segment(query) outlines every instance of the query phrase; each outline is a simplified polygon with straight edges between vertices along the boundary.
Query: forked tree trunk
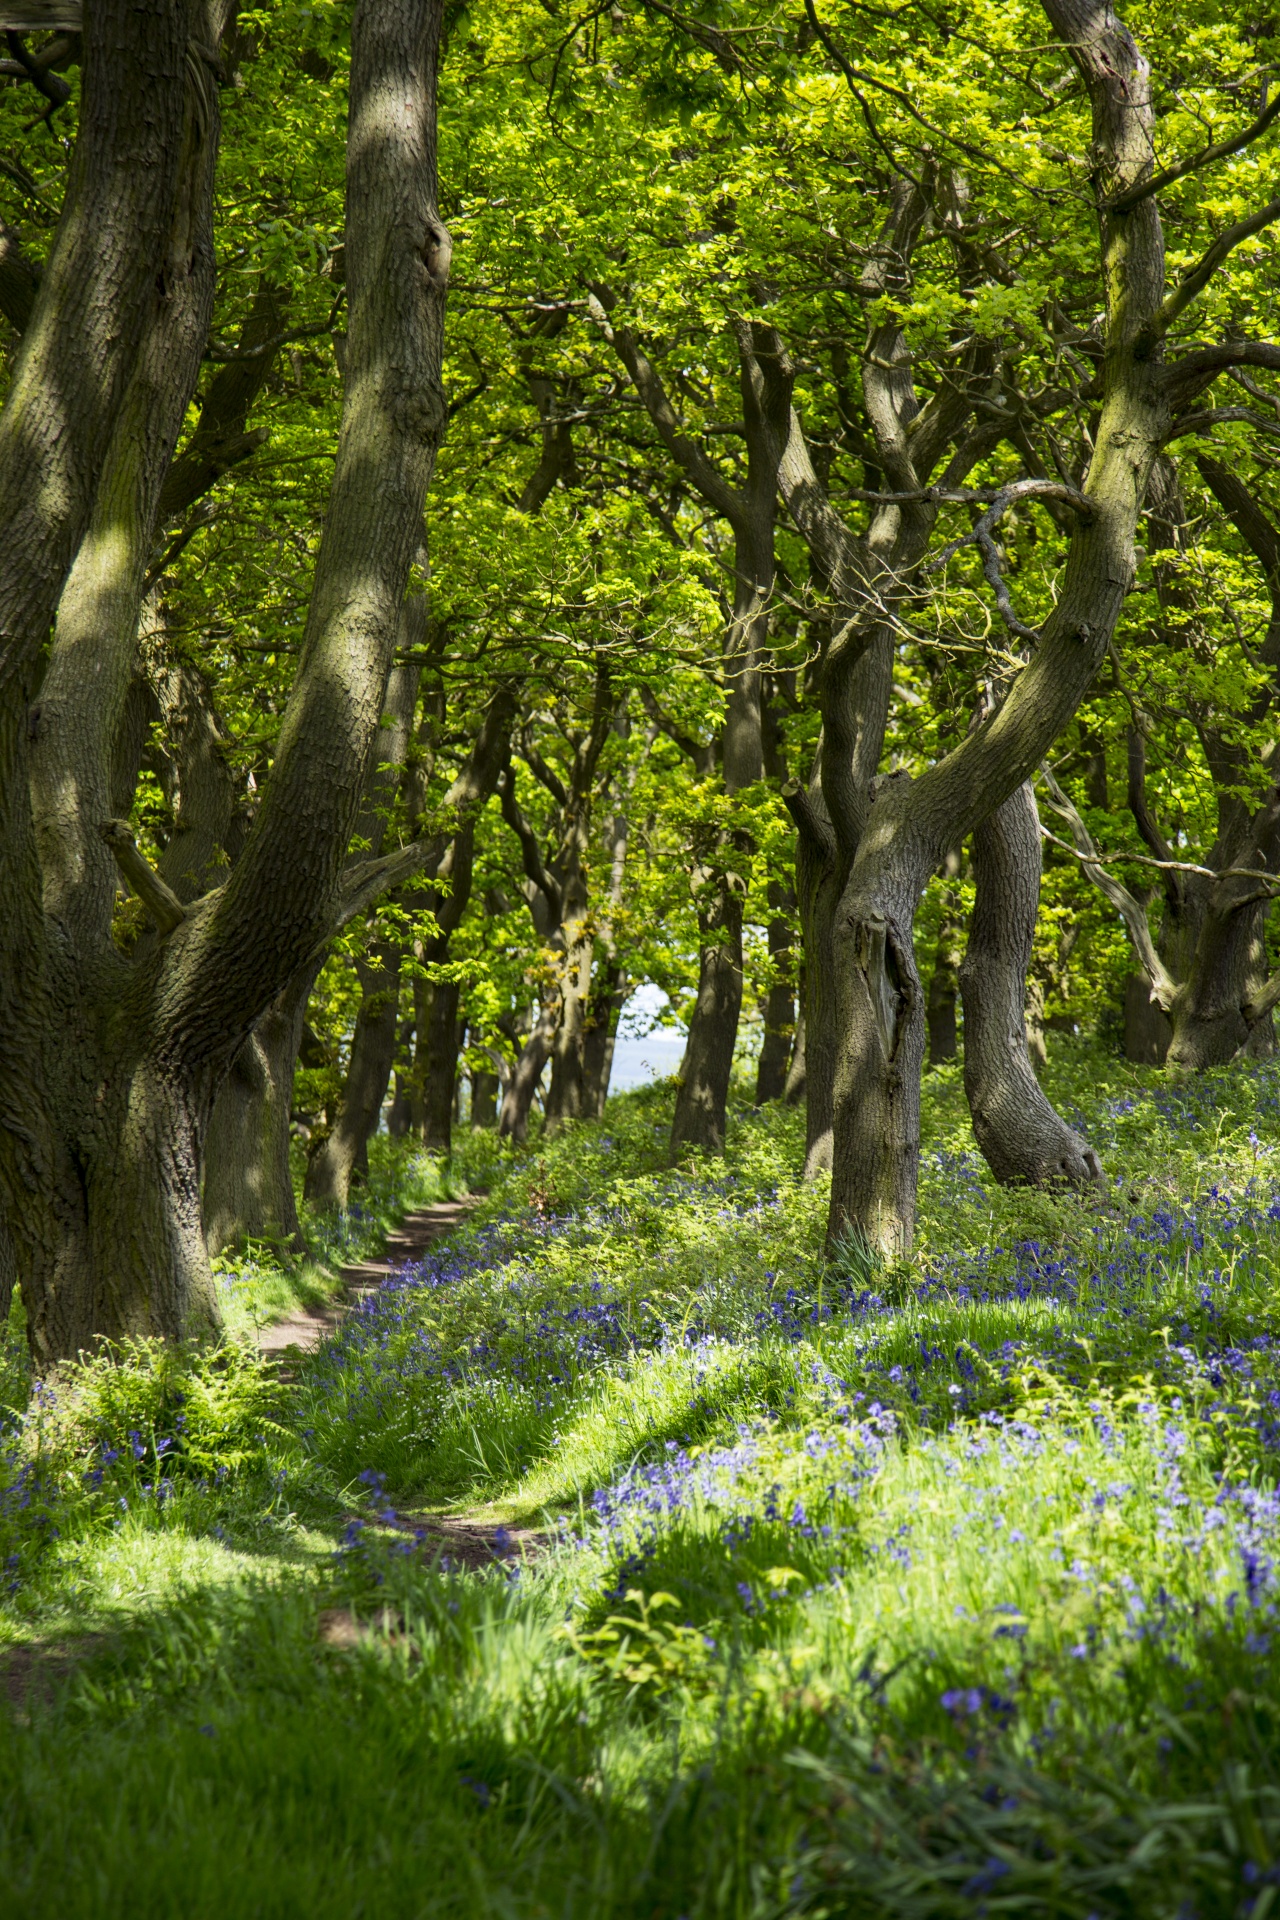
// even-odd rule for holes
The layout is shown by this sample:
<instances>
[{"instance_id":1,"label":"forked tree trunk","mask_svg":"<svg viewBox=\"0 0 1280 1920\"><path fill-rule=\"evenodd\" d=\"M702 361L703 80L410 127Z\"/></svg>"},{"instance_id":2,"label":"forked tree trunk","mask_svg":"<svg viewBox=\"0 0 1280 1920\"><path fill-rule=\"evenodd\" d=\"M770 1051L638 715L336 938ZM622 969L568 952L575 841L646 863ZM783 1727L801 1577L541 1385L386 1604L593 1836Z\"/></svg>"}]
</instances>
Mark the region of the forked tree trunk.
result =
<instances>
[{"instance_id":1,"label":"forked tree trunk","mask_svg":"<svg viewBox=\"0 0 1280 1920\"><path fill-rule=\"evenodd\" d=\"M211 1256L253 1238L286 1246L298 1253L305 1249L297 1212L290 1163L290 1124L294 1075L313 975L308 968L299 984L287 989L261 1019L235 1059L218 1092L206 1136L202 1212L206 1245Z\"/></svg>"},{"instance_id":2,"label":"forked tree trunk","mask_svg":"<svg viewBox=\"0 0 1280 1920\"><path fill-rule=\"evenodd\" d=\"M1029 1055L1026 1020L1027 979L1039 903L1041 852L1038 816L1031 786L1025 783L975 831L973 838L975 901L965 957L958 976L965 1014L964 1080L975 1136L985 1159L1001 1185L1086 1183L1103 1177L1097 1153L1057 1113L1040 1088Z\"/></svg>"},{"instance_id":3,"label":"forked tree trunk","mask_svg":"<svg viewBox=\"0 0 1280 1920\"><path fill-rule=\"evenodd\" d=\"M522 1144L527 1140L529 1116L550 1051L558 1019L558 1006L553 997L541 1006L538 1017L513 1069L502 1103L498 1124L498 1136Z\"/></svg>"},{"instance_id":4,"label":"forked tree trunk","mask_svg":"<svg viewBox=\"0 0 1280 1920\"><path fill-rule=\"evenodd\" d=\"M1108 183L1108 211L1102 221L1102 277L1107 299L1101 407L1058 600L1041 629L1031 657L997 713L916 782L893 781L878 796L841 902L838 918L840 1033L836 1083L836 1148L828 1232L833 1247L851 1233L864 1245L894 1260L909 1253L914 1229L919 1155L919 1094L925 1031L923 995L913 950L912 927L919 892L948 849L999 806L1031 775L1082 699L1106 651L1135 570L1134 537L1152 463L1169 430L1169 387L1160 359L1166 317L1164 248L1156 202L1150 193L1115 209L1116 195L1138 191L1151 174L1154 122L1147 66L1122 21L1098 0L1043 0L1086 85L1092 102L1095 166Z\"/></svg>"},{"instance_id":5,"label":"forked tree trunk","mask_svg":"<svg viewBox=\"0 0 1280 1920\"><path fill-rule=\"evenodd\" d=\"M46 886L69 902L65 920L51 909L21 969L0 948L0 991L10 1009L19 985L28 1074L20 1113L10 1097L0 1113L0 1176L7 1236L16 1246L35 1362L44 1367L103 1336L179 1334L217 1317L199 1209L203 1148L215 1090L265 1009L345 921L426 861L425 844L346 880L342 868L366 781L444 408L439 373L449 241L435 213L435 67L440 21L439 0L363 0L353 24L346 259L350 322L343 418L300 661L262 801L242 854L224 885L187 909L149 867L119 823L105 823L113 854L160 930L128 961L110 942L114 876L80 855L100 829L118 714L108 710L131 671L142 570L129 623L120 609L99 632L94 672L77 681L64 667L68 636L59 622L47 670L61 686L58 710L40 736L40 857L29 829L2 839L18 866L13 891L25 913ZM144 261L146 286L168 289L194 246L189 226ZM0 799L21 827L31 769L0 756ZM98 505L146 555L152 517L127 513L102 487ZM144 94L129 134L136 171L139 130L163 123L171 103L161 86L154 101ZM203 62L194 61L192 126L211 125ZM68 448L37 458L37 490L45 500ZM94 567L134 563L95 539ZM131 38L111 5L89 15ZM12 472L0 430L0 503ZM169 29L173 9L159 7L143 27ZM131 76L110 110L125 113ZM131 468L137 449L120 441L120 459ZM0 629L4 628L4 564L0 555Z\"/></svg>"}]
</instances>

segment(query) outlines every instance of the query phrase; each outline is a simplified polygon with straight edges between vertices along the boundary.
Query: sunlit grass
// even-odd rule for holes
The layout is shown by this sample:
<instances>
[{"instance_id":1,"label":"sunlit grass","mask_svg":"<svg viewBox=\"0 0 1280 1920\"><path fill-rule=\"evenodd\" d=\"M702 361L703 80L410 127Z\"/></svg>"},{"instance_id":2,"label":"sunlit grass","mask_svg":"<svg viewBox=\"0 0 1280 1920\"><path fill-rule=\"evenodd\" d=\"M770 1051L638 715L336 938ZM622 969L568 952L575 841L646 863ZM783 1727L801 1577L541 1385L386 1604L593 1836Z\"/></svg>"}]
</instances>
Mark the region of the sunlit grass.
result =
<instances>
[{"instance_id":1,"label":"sunlit grass","mask_svg":"<svg viewBox=\"0 0 1280 1920\"><path fill-rule=\"evenodd\" d=\"M1265 1064L1174 1087L1082 1047L1059 1048L1052 1091L1104 1153L1107 1185L1085 1196L997 1190L974 1152L955 1069L928 1076L919 1250L902 1268L845 1271L824 1261L825 1187L801 1185L802 1116L738 1110L724 1161L666 1169L668 1095L660 1088L612 1102L605 1121L518 1153L464 1137L449 1179L492 1189L461 1235L376 1297L286 1386L253 1367L191 1360L190 1383L142 1354L121 1374L87 1380L76 1412L36 1409L14 1441L14 1466L42 1435L44 1468L2 1510L19 1560L0 1635L38 1647L81 1636L81 1654L32 1702L4 1761L0 1858L16 1912L210 1912L582 1915L970 1914L1177 1915L1261 1912L1280 1843L1275 1701L1280 1698L1280 1500L1280 1072ZM498 1532L490 1572L449 1572L414 1527L443 1509L540 1531L540 1557L515 1574ZM264 1260L244 1291L261 1313L307 1282ZM89 1893L78 1907L51 1892L53 1862L77 1861ZM444 1190L439 1173L389 1169L416 1201ZM316 1629L324 1605L351 1623L332 1645Z\"/></svg>"}]
</instances>

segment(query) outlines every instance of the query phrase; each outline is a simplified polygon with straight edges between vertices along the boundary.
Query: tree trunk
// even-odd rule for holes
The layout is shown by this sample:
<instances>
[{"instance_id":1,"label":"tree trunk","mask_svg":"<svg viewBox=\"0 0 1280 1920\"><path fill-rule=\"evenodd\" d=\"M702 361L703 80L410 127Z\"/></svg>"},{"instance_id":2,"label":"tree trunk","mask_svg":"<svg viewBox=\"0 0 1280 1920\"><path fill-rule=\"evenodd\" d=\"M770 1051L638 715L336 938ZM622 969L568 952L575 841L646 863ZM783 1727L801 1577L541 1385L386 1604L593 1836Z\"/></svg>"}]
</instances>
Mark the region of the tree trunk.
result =
<instances>
[{"instance_id":1,"label":"tree trunk","mask_svg":"<svg viewBox=\"0 0 1280 1920\"><path fill-rule=\"evenodd\" d=\"M583 1059L583 1117L594 1120L602 1117L608 1094L619 1019L629 991L623 965L615 959L608 962L598 973L593 988L590 1011L590 1023L585 1037Z\"/></svg>"},{"instance_id":2,"label":"tree trunk","mask_svg":"<svg viewBox=\"0 0 1280 1920\"><path fill-rule=\"evenodd\" d=\"M1217 882L1206 902L1188 975L1169 1012L1172 1029L1165 1064L1173 1071L1199 1071L1228 1063L1248 1047L1254 1027L1244 1012L1267 978L1264 932L1268 902L1239 906L1231 896L1242 891L1241 883ZM1261 866L1272 849L1258 850L1240 864ZM1263 1050L1268 1030L1263 1029Z\"/></svg>"},{"instance_id":3,"label":"tree trunk","mask_svg":"<svg viewBox=\"0 0 1280 1920\"><path fill-rule=\"evenodd\" d=\"M458 981L437 982L430 989L425 1029L423 1104L423 1141L427 1150L447 1158L451 1152L453 1116L458 1075L458 1059L463 1037L458 1015L461 987Z\"/></svg>"},{"instance_id":4,"label":"tree trunk","mask_svg":"<svg viewBox=\"0 0 1280 1920\"><path fill-rule=\"evenodd\" d=\"M689 1148L708 1154L724 1153L728 1095L743 993L743 890L735 875L722 868L703 874L704 902L699 911L700 971L698 995L690 1024L672 1128L670 1153L673 1163Z\"/></svg>"},{"instance_id":5,"label":"tree trunk","mask_svg":"<svg viewBox=\"0 0 1280 1920\"><path fill-rule=\"evenodd\" d=\"M935 1066L952 1061L958 1056L956 1010L962 954L959 894L954 884L947 884L945 888L926 1013L929 1042L929 1066Z\"/></svg>"},{"instance_id":6,"label":"tree trunk","mask_svg":"<svg viewBox=\"0 0 1280 1920\"><path fill-rule=\"evenodd\" d=\"M415 1028L413 1021L406 1021L400 1030L398 1038L398 1057L408 1065L396 1066L394 1096L388 1116L388 1132L391 1139L405 1138L413 1124L412 1075L412 1057L410 1050L414 1042Z\"/></svg>"},{"instance_id":7,"label":"tree trunk","mask_svg":"<svg viewBox=\"0 0 1280 1920\"><path fill-rule=\"evenodd\" d=\"M909 1254L914 1229L919 1152L919 1082L924 1043L924 1006L911 938L915 907L924 884L945 853L1025 782L1075 711L1105 655L1135 569L1134 536L1153 461L1169 430L1168 386L1161 362L1166 263L1155 197L1149 194L1102 217L1102 282L1107 298L1101 408L1057 602L1037 635L1035 648L998 712L916 781L886 782L876 800L841 901L837 921L840 1023L836 1081L836 1143L828 1237L835 1247L851 1232L861 1244L892 1259ZM1095 165L1109 182L1109 201L1150 178L1154 122L1147 67L1122 21L1095 0L1045 0L1046 13L1068 47L1092 97Z\"/></svg>"},{"instance_id":8,"label":"tree trunk","mask_svg":"<svg viewBox=\"0 0 1280 1920\"><path fill-rule=\"evenodd\" d=\"M544 1004L516 1063L503 1099L498 1125L498 1136L522 1145L527 1139L529 1114L549 1055L558 1019L558 1007L553 999Z\"/></svg>"},{"instance_id":9,"label":"tree trunk","mask_svg":"<svg viewBox=\"0 0 1280 1920\"><path fill-rule=\"evenodd\" d=\"M439 373L449 241L435 214L435 67L440 21L439 0L364 0L353 25L346 256L350 321L342 427L300 659L263 798L242 854L223 885L189 907L177 899L116 821L104 823L114 857L159 929L129 961L110 941L112 887L75 858L103 823L94 796L108 789L112 742L92 717L103 688L127 684L137 626L113 617L76 705L73 678L59 666L67 635L55 634L48 673L62 672L63 703L46 739L40 858L31 833L4 834L5 850L18 862L6 931L49 884L75 907L33 927L29 957L0 952L0 991L8 1008L21 1004L26 1077L20 1110L8 1078L0 1125L4 1225L18 1255L34 1358L43 1367L105 1335L178 1335L217 1318L200 1215L201 1156L215 1091L262 1013L363 902L427 858L422 847L348 882L342 870L366 781L444 408ZM135 19L144 31L139 71L152 69L144 41L157 19L107 5L99 20L129 48ZM144 89L129 135L143 149L170 109L161 87L153 100ZM0 799L21 823L28 768L0 754ZM208 131L216 103L193 61L191 127ZM80 429L51 454L36 454L44 499ZM171 288L170 263L158 249L145 262L147 285ZM175 257L190 264L195 241L174 226ZM135 76L127 74L111 114L126 116ZM0 431L0 500L6 484L5 433ZM174 16L161 7L162 42ZM49 778L61 756L68 780ZM74 380L55 399L65 409Z\"/></svg>"},{"instance_id":10,"label":"tree trunk","mask_svg":"<svg viewBox=\"0 0 1280 1920\"><path fill-rule=\"evenodd\" d=\"M497 1116L497 1100L500 1083L497 1074L485 1069L474 1070L471 1077L471 1102L470 1125L473 1130L486 1131L496 1126Z\"/></svg>"},{"instance_id":11,"label":"tree trunk","mask_svg":"<svg viewBox=\"0 0 1280 1920\"><path fill-rule=\"evenodd\" d=\"M587 1042L594 940L586 922L584 898L581 911L563 924L564 950L561 979L561 1015L551 1051L552 1071L546 1106L546 1132L553 1136L566 1122L583 1116L585 1092L585 1046Z\"/></svg>"},{"instance_id":12,"label":"tree trunk","mask_svg":"<svg viewBox=\"0 0 1280 1920\"><path fill-rule=\"evenodd\" d=\"M306 1250L296 1208L290 1161L290 1125L294 1074L314 973L310 969L264 1014L235 1059L217 1094L206 1138L202 1213L206 1246L211 1256L251 1238L286 1245L296 1253Z\"/></svg>"},{"instance_id":13,"label":"tree trunk","mask_svg":"<svg viewBox=\"0 0 1280 1920\"><path fill-rule=\"evenodd\" d=\"M1136 1064L1162 1065L1167 1055L1173 1030L1167 1016L1153 995L1145 974L1134 973L1126 979L1123 1009L1123 1046L1125 1059Z\"/></svg>"},{"instance_id":14,"label":"tree trunk","mask_svg":"<svg viewBox=\"0 0 1280 1920\"><path fill-rule=\"evenodd\" d=\"M784 1089L784 1104L792 1107L805 1098L807 1079L807 1043L805 1007L806 989L804 974L802 969L799 1003L793 1048Z\"/></svg>"},{"instance_id":15,"label":"tree trunk","mask_svg":"<svg viewBox=\"0 0 1280 1920\"><path fill-rule=\"evenodd\" d=\"M768 948L774 976L763 1006L764 1034L757 1069L755 1100L757 1105L782 1098L785 1092L788 1066L792 1050L796 1009L793 964L792 924L790 918L774 918L768 925ZM769 886L770 904L776 908L795 908L794 890L774 880Z\"/></svg>"},{"instance_id":16,"label":"tree trunk","mask_svg":"<svg viewBox=\"0 0 1280 1920\"><path fill-rule=\"evenodd\" d=\"M965 1016L964 1081L975 1135L984 1157L1001 1185L1083 1183L1102 1178L1101 1164L1090 1145L1061 1119L1038 1085L1029 1056L1026 1020L1027 976L1036 926L1041 870L1039 823L1032 788L1026 783L977 828L973 837L975 900L966 954L959 976Z\"/></svg>"},{"instance_id":17,"label":"tree trunk","mask_svg":"<svg viewBox=\"0 0 1280 1920\"><path fill-rule=\"evenodd\" d=\"M840 890L838 859L825 807L821 807L822 838L802 830L798 839L796 860L797 890L805 958L805 1053L806 1147L804 1177L809 1180L830 1169L832 1160L836 1019L833 926ZM810 788L810 797L815 809L821 804L821 791Z\"/></svg>"},{"instance_id":18,"label":"tree trunk","mask_svg":"<svg viewBox=\"0 0 1280 1920\"><path fill-rule=\"evenodd\" d=\"M350 1058L339 1114L329 1134L307 1163L305 1197L315 1206L346 1211L353 1178L367 1171L367 1142L378 1126L392 1070L399 1022L400 949L392 943L375 942L368 958L355 961L363 995L352 1035Z\"/></svg>"}]
</instances>

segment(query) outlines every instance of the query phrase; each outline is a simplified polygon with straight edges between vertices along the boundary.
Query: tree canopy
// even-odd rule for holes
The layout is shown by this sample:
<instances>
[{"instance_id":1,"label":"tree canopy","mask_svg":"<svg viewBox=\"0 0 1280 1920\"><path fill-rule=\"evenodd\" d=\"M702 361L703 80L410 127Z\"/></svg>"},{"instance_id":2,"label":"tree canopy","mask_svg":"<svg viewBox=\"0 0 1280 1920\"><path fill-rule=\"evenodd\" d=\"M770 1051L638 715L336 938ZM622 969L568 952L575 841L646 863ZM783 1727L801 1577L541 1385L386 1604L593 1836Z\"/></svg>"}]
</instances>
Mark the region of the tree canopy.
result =
<instances>
[{"instance_id":1,"label":"tree canopy","mask_svg":"<svg viewBox=\"0 0 1280 1920\"><path fill-rule=\"evenodd\" d=\"M23 1284L37 1352L50 1360L97 1334L173 1332L211 1312L207 1251L249 1233L295 1233L288 1129L306 1139L311 1197L344 1208L381 1115L445 1152L460 1115L517 1140L600 1111L621 1010L648 983L688 1029L671 1152L721 1151L730 1072L754 1054L758 1099L807 1100L809 1172L833 1174L829 1237L897 1255L912 1239L922 1060L954 1054L959 992L976 1141L1002 1180L1091 1182L1098 1157L1040 1093L1033 1068L1054 1028L1089 1028L1187 1071L1273 1046L1269 912L1280 855L1273 744L1280 643L1279 350L1267 335L1276 292L1274 21L1239 5L941 4L496 0L147 9L132 45L118 7L88 1L82 30L14 31L0 69L0 635L3 639L6 1004L2 1284Z\"/></svg>"}]
</instances>

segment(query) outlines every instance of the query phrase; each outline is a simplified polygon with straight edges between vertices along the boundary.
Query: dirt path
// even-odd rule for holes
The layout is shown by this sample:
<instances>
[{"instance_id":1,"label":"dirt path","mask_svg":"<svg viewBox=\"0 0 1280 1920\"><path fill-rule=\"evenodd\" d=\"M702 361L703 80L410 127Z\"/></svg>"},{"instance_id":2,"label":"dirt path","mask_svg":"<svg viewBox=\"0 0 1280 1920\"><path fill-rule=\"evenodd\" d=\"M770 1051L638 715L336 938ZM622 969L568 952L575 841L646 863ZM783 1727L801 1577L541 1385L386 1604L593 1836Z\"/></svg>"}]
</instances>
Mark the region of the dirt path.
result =
<instances>
[{"instance_id":1,"label":"dirt path","mask_svg":"<svg viewBox=\"0 0 1280 1920\"><path fill-rule=\"evenodd\" d=\"M341 1268L345 1298L323 1308L299 1308L275 1323L258 1329L257 1340L259 1352L268 1357L281 1357L290 1349L312 1352L338 1325L351 1304L379 1287L390 1275L421 1256L430 1245L453 1231L475 1202L471 1198L435 1203L408 1214L399 1228L389 1235L384 1256Z\"/></svg>"}]
</instances>

